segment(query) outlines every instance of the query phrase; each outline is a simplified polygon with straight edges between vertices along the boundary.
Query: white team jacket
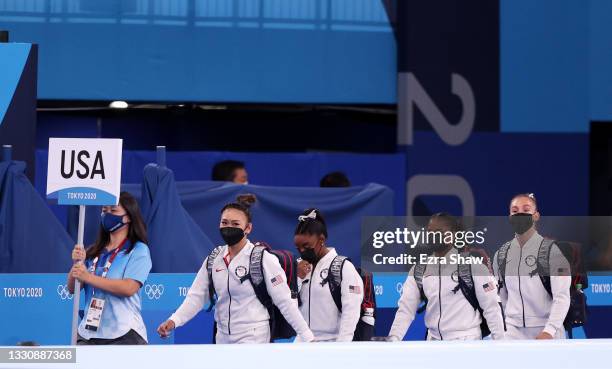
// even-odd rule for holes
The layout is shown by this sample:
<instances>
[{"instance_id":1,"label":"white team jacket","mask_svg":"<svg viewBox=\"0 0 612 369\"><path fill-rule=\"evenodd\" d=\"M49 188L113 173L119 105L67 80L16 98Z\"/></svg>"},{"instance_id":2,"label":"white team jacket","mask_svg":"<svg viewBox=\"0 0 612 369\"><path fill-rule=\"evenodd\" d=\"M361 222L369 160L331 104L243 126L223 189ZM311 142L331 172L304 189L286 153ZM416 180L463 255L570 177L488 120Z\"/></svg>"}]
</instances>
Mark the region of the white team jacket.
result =
<instances>
[{"instance_id":1,"label":"white team jacket","mask_svg":"<svg viewBox=\"0 0 612 369\"><path fill-rule=\"evenodd\" d=\"M569 263L556 245L552 246L550 255L551 275L551 287L553 298L545 290L538 275L530 276L530 272L535 269L538 252L543 237L536 232L521 249L516 238L512 240L506 258L505 280L506 286L500 290L500 294L505 313L506 323L518 327L543 327L543 330L554 337L558 330L563 328L563 322L568 311L570 303L570 292L571 276L569 276ZM499 279L498 263L497 261L498 253L496 253L493 262L495 276Z\"/></svg>"},{"instance_id":2,"label":"white team jacket","mask_svg":"<svg viewBox=\"0 0 612 369\"><path fill-rule=\"evenodd\" d=\"M225 334L236 334L269 324L269 315L267 309L258 301L251 283L248 279L241 283L240 278L248 273L250 257L254 245L249 240L244 248L231 261L227 267L224 260L228 253L227 244L214 261L212 272L212 276L218 299L215 306L215 319L218 329ZM314 336L299 312L296 299L291 299L291 293L285 279L285 274L276 257L268 252L264 252L263 261L264 276L267 290L274 303L299 336L301 341L312 341ZM209 279L206 266L208 257L206 258L195 279L183 303L171 317L177 327L181 326L191 319L209 303Z\"/></svg>"},{"instance_id":3,"label":"white team jacket","mask_svg":"<svg viewBox=\"0 0 612 369\"><path fill-rule=\"evenodd\" d=\"M304 318L318 341L339 341L343 342L352 341L355 329L360 317L364 288L362 279L353 264L348 260L344 262L342 270L341 295L342 305L342 314L338 309L332 297L328 283L322 286L322 282L327 276L331 262L337 254L334 248L330 248L329 252L319 261L310 273L301 282L300 296L302 304L300 310Z\"/></svg>"},{"instance_id":4,"label":"white team jacket","mask_svg":"<svg viewBox=\"0 0 612 369\"><path fill-rule=\"evenodd\" d=\"M457 264L450 262L449 255L459 253L453 248L446 254L447 264L438 263L427 265L423 277L423 291L428 300L425 315L425 322L429 335L436 339L449 340L470 336L477 336L481 333L480 326L482 320L478 311L473 308L460 290L454 293L453 289L458 285ZM492 339L504 339L504 328L503 317L499 301L496 282L485 264L472 264L472 271L476 295L492 335ZM399 308L397 312L389 334L393 340L402 340L413 320L421 300L419 289L415 280L413 266L403 286L402 293L398 304Z\"/></svg>"}]
</instances>

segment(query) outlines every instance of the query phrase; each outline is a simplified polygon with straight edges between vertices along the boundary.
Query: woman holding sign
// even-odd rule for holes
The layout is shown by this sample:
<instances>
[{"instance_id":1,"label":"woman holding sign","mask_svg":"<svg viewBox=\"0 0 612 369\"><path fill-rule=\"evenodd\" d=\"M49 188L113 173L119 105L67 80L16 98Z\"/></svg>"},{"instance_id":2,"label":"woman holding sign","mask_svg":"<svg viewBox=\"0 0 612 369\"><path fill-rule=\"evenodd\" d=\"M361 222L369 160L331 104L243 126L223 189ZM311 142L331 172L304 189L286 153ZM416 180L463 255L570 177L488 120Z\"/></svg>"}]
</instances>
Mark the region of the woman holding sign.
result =
<instances>
[{"instance_id":1,"label":"woman holding sign","mask_svg":"<svg viewBox=\"0 0 612 369\"><path fill-rule=\"evenodd\" d=\"M80 280L85 291L85 314L78 328L78 345L115 344L147 344L146 328L141 315L141 288L147 279L152 266L149 250L146 244L146 228L136 200L131 194L123 191L120 195L119 204L115 206L106 206L102 208L100 229L96 242L85 251L81 246L77 245L71 254L75 263L68 276L68 286L70 293L74 293L75 280Z\"/></svg>"}]
</instances>

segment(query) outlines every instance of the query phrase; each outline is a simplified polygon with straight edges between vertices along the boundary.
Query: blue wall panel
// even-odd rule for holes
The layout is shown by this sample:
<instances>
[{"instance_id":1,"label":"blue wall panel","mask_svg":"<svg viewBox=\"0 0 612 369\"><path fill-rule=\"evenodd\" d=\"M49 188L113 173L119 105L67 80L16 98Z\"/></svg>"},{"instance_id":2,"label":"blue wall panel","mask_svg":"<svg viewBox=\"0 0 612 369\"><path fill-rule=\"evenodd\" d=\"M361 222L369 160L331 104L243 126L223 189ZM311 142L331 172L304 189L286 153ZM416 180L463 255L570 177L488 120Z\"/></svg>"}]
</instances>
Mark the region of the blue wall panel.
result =
<instances>
[{"instance_id":1,"label":"blue wall panel","mask_svg":"<svg viewBox=\"0 0 612 369\"><path fill-rule=\"evenodd\" d=\"M590 0L589 19L589 87L590 115L592 120L601 120L612 121L612 9L612 1L606 0Z\"/></svg>"},{"instance_id":2,"label":"blue wall panel","mask_svg":"<svg viewBox=\"0 0 612 369\"><path fill-rule=\"evenodd\" d=\"M500 40L501 132L588 132L589 124L588 69L588 21L589 1L557 0L500 0Z\"/></svg>"},{"instance_id":3,"label":"blue wall panel","mask_svg":"<svg viewBox=\"0 0 612 369\"><path fill-rule=\"evenodd\" d=\"M187 0L130 1L58 0L22 2L0 1L0 23L3 29L11 29L11 40L39 43L40 47L40 76L39 99L80 99L101 100L116 99L162 101L369 103L395 103L395 43L392 28L381 0L342 1L318 0L277 1L273 0Z\"/></svg>"}]
</instances>

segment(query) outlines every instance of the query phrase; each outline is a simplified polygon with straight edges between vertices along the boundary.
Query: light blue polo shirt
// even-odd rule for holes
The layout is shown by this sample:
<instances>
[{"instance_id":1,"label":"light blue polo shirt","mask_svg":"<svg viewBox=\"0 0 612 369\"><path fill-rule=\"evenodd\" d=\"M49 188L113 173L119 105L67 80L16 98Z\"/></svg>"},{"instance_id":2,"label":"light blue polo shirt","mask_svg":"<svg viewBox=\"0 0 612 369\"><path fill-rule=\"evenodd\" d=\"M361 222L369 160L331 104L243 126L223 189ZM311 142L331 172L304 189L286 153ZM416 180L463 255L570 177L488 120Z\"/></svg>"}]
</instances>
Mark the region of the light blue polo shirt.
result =
<instances>
[{"instance_id":1,"label":"light blue polo shirt","mask_svg":"<svg viewBox=\"0 0 612 369\"><path fill-rule=\"evenodd\" d=\"M79 335L86 339L96 338L109 339L114 339L124 335L133 329L143 338L147 340L146 328L141 315L141 300L142 288L136 293L129 297L122 297L114 295L99 289L95 289L95 297L105 299L105 304L100 325L96 332L85 329L85 322L87 315L87 309L91 302L93 288L88 285L84 285L85 297L85 314L79 325L78 330ZM152 263L148 246L138 241L130 253L126 254L129 244L129 239L115 258L106 276L107 279L131 279L140 282L143 287L152 267ZM95 274L101 276L106 262L114 250L110 252L102 251L96 266ZM87 268L91 267L93 260L89 259L84 262Z\"/></svg>"}]
</instances>

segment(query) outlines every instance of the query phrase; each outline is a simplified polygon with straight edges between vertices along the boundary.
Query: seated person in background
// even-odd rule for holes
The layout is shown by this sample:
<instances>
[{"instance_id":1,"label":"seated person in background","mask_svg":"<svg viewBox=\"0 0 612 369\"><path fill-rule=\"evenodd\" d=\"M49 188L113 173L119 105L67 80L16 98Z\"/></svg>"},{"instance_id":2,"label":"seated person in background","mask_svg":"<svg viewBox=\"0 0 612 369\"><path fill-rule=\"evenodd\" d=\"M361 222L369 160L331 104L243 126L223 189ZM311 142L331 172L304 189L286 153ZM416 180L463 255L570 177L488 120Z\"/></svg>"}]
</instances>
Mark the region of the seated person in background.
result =
<instances>
[{"instance_id":1,"label":"seated person in background","mask_svg":"<svg viewBox=\"0 0 612 369\"><path fill-rule=\"evenodd\" d=\"M211 180L216 181L224 181L231 182L239 184L248 184L248 174L246 170L244 162L232 160L225 160L215 164L212 170Z\"/></svg>"},{"instance_id":2,"label":"seated person in background","mask_svg":"<svg viewBox=\"0 0 612 369\"><path fill-rule=\"evenodd\" d=\"M327 174L321 179L320 183L320 187L350 187L351 185L350 181L344 172L337 171L335 172L331 172Z\"/></svg>"}]
</instances>

